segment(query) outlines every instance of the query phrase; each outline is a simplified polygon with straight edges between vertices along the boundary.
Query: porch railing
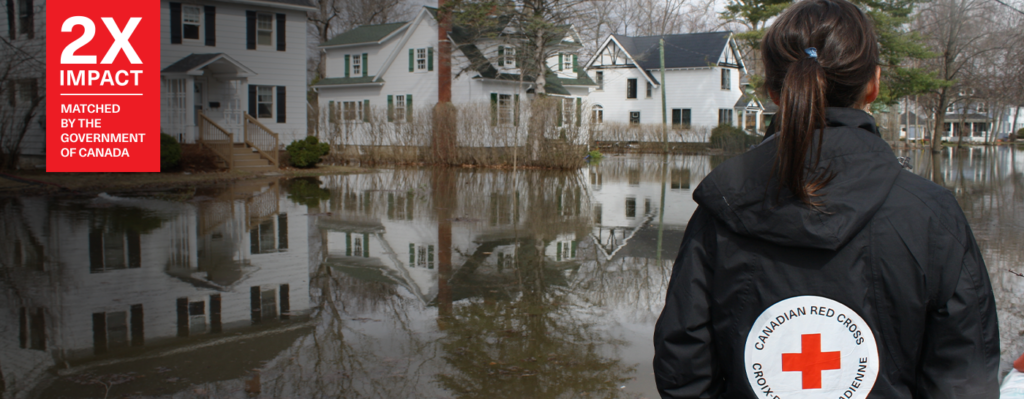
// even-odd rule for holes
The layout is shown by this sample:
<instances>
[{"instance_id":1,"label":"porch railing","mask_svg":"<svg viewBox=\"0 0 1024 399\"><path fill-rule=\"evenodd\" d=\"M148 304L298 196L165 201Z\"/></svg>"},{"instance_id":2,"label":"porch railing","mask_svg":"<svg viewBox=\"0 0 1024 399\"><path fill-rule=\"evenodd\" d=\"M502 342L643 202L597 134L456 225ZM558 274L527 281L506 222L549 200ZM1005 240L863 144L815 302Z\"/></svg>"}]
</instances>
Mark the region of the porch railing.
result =
<instances>
[{"instance_id":1,"label":"porch railing","mask_svg":"<svg viewBox=\"0 0 1024 399\"><path fill-rule=\"evenodd\" d=\"M251 147L256 149L260 156L271 162L275 167L279 168L278 153L279 139L278 135L263 125L256 119L247 113L244 114L243 129L245 142Z\"/></svg>"},{"instance_id":2,"label":"porch railing","mask_svg":"<svg viewBox=\"0 0 1024 399\"><path fill-rule=\"evenodd\" d=\"M197 141L202 145L210 149L227 164L229 170L234 170L233 151L233 144L234 140L233 135L203 114L198 112L199 121Z\"/></svg>"}]
</instances>

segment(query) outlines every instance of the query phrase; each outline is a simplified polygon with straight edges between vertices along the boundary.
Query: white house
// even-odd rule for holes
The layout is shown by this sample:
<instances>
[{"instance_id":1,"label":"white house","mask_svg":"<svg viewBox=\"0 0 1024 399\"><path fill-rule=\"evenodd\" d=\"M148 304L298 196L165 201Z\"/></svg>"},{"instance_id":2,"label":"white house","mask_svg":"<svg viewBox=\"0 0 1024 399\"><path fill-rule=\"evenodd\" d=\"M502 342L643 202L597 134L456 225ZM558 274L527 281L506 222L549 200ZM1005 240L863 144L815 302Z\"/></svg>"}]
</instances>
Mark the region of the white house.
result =
<instances>
[{"instance_id":1,"label":"white house","mask_svg":"<svg viewBox=\"0 0 1024 399\"><path fill-rule=\"evenodd\" d=\"M0 13L4 14L0 19L0 33L7 43L0 50L0 65L6 80L0 83L0 119L4 125L4 132L0 133L0 152L5 153L15 148L21 148L21 166L42 166L45 161L45 63L46 59L45 52L46 4L45 0L8 0L5 7L0 7ZM26 129L24 137L11 133L21 131L22 126Z\"/></svg>"},{"instance_id":2,"label":"white house","mask_svg":"<svg viewBox=\"0 0 1024 399\"><path fill-rule=\"evenodd\" d=\"M675 126L700 126L713 127L724 123L738 125L736 111L737 101L743 95L740 78L745 69L731 31L665 35L665 81L661 82L659 36L632 37L620 35L610 35L595 54L585 65L586 72L597 84L597 89L587 98L599 119L605 122L617 122L637 124L660 124L662 120L661 90L666 90L668 122Z\"/></svg>"},{"instance_id":3,"label":"white house","mask_svg":"<svg viewBox=\"0 0 1024 399\"><path fill-rule=\"evenodd\" d=\"M216 126L207 127L211 136L207 140L223 139L223 133L232 133L235 143L245 143L267 149L267 137L243 137L246 131L252 136L268 131L276 136L279 147L305 137L307 132L306 97L307 24L305 12L316 10L308 0L275 0L191 1L186 3L161 0L161 72L162 90L161 129L184 143L196 142L203 115Z\"/></svg>"},{"instance_id":4,"label":"white house","mask_svg":"<svg viewBox=\"0 0 1024 399\"><path fill-rule=\"evenodd\" d=\"M322 111L323 124L331 137L349 145L425 145L429 135L402 126L412 126L419 112L433 108L438 98L438 23L435 8L423 7L412 21L377 25L365 25L343 33L319 45L326 58L326 76L314 85ZM451 98L454 105L480 104L493 131L518 130L519 116L528 107L520 107L519 102L535 91L533 76L520 76L516 46L520 41L507 24L492 36L480 38L471 36L466 29L455 25L448 37L453 43ZM564 116L576 121L581 113L582 101L595 85L579 68L577 50L581 47L579 37L572 27L566 27L565 36L548 61L546 94L564 99ZM465 146L513 145L511 138L507 144L492 141L474 142L460 132L459 144ZM385 133L370 133L374 129L388 129L396 136L390 141L380 141ZM371 115L383 115L378 121Z\"/></svg>"}]
</instances>

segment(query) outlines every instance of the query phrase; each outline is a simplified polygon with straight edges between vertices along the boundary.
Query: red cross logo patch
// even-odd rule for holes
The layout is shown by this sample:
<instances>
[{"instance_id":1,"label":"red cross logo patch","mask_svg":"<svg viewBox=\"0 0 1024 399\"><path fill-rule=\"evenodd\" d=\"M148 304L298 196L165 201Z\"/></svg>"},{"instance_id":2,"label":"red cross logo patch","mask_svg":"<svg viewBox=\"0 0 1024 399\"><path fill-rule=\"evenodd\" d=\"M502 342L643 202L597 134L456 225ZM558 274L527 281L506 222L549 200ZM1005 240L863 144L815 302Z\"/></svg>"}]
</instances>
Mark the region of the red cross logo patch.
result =
<instances>
[{"instance_id":1,"label":"red cross logo patch","mask_svg":"<svg viewBox=\"0 0 1024 399\"><path fill-rule=\"evenodd\" d=\"M777 302L764 311L751 327L744 349L744 356L749 384L757 396L769 398L808 398L835 397L862 399L867 397L877 377L879 366L877 346L871 329L863 318L853 310L838 301L819 296L799 296Z\"/></svg>"}]
</instances>

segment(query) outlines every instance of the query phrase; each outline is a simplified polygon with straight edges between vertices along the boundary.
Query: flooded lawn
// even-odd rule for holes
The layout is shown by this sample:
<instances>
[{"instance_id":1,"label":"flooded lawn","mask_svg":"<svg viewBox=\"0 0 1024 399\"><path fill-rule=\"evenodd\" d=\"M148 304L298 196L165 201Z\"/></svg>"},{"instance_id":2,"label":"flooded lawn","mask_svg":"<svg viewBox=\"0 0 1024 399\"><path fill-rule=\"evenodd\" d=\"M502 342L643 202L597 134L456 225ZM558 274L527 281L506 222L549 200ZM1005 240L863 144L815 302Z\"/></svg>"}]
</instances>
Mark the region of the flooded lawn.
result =
<instances>
[{"instance_id":1,"label":"flooded lawn","mask_svg":"<svg viewBox=\"0 0 1024 399\"><path fill-rule=\"evenodd\" d=\"M198 398L316 398L323 397L450 398L657 397L650 362L654 352L650 340L684 228L696 206L690 192L721 159L707 156L611 157L574 173L464 169L394 169L359 175L245 181L222 189L201 191L186 202L105 196L72 199L40 197L0 198L0 285L0 386L4 397L54 398L151 397ZM983 248L998 299L1004 363L1024 352L1024 278L1016 274L1024 271L1024 152L980 148L931 159L928 153L912 153L916 172L954 189Z\"/></svg>"}]
</instances>

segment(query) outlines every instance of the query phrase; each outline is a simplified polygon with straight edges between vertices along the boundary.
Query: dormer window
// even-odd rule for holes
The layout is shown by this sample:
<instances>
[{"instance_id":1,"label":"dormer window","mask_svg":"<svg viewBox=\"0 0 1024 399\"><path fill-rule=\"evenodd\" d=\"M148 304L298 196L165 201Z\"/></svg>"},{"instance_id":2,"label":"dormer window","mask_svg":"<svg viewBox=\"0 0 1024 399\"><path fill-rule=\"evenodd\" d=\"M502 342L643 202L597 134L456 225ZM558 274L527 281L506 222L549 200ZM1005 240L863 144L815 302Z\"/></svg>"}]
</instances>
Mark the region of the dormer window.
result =
<instances>
[{"instance_id":1,"label":"dormer window","mask_svg":"<svg viewBox=\"0 0 1024 399\"><path fill-rule=\"evenodd\" d=\"M182 8L182 35L184 39L200 40L201 17L202 11L199 6L189 5L184 5Z\"/></svg>"},{"instance_id":2,"label":"dormer window","mask_svg":"<svg viewBox=\"0 0 1024 399\"><path fill-rule=\"evenodd\" d=\"M361 56L357 54L352 56L352 76L361 76L362 72Z\"/></svg>"},{"instance_id":3,"label":"dormer window","mask_svg":"<svg viewBox=\"0 0 1024 399\"><path fill-rule=\"evenodd\" d=\"M563 57L563 69L566 70L571 70L573 69L572 56L568 54L567 54Z\"/></svg>"},{"instance_id":4,"label":"dormer window","mask_svg":"<svg viewBox=\"0 0 1024 399\"><path fill-rule=\"evenodd\" d=\"M506 46L504 49L504 66L511 68L516 68L516 58L515 60L516 51L515 47Z\"/></svg>"}]
</instances>

